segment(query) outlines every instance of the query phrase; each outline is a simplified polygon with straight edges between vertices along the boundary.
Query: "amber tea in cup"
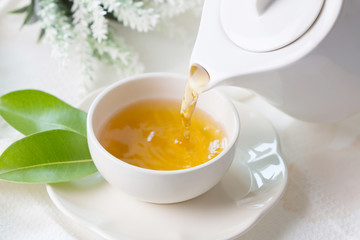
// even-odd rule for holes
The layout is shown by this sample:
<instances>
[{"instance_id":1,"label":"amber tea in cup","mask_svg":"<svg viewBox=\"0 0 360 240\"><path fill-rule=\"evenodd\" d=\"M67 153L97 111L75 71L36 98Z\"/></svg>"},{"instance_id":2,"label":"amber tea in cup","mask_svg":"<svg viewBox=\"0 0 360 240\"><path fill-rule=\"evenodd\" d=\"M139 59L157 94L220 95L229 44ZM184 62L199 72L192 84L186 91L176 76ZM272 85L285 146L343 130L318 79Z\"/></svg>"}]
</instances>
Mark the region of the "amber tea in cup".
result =
<instances>
[{"instance_id":1,"label":"amber tea in cup","mask_svg":"<svg viewBox=\"0 0 360 240\"><path fill-rule=\"evenodd\" d=\"M235 107L230 100L216 90L210 90L201 95L196 105L193 121L194 126L199 112L204 111L206 114L222 133L225 148L216 156L200 165L184 169L172 170L156 170L135 166L119 159L105 149L101 136L105 126L114 117L123 110L125 110L133 104L139 103L144 100L149 101L157 99L166 104L175 101L174 116L180 117L180 101L184 95L185 77L181 75L166 73L148 73L127 78L113 84L99 94L92 104L88 112L87 123L87 137L91 156L98 170L107 182L128 195L140 200L155 203L174 203L191 199L207 191L218 183L224 175L234 159L240 128L239 116ZM152 136L151 131L144 133L146 143L148 138L154 140L156 135ZM198 151L198 147L205 147L204 150L209 149L209 145L205 146L202 141L191 151ZM167 152L169 147L163 147L157 154ZM166 121L160 117L161 128L165 125ZM176 161L170 157L166 161L171 162ZM136 118L140 120L148 118L148 114L146 118ZM156 108L153 103L151 109ZM200 125L205 123L199 120ZM177 157L183 155L177 153Z\"/></svg>"},{"instance_id":2,"label":"amber tea in cup","mask_svg":"<svg viewBox=\"0 0 360 240\"><path fill-rule=\"evenodd\" d=\"M139 167L156 170L176 170L190 168L199 165L208 161L220 154L227 145L227 139L221 126L205 112L197 108L192 117L188 136L182 121L180 113L181 102L173 99L148 99L135 102L123 108L111 116L100 132L99 137L100 142L106 150L114 156L123 161Z\"/></svg>"}]
</instances>

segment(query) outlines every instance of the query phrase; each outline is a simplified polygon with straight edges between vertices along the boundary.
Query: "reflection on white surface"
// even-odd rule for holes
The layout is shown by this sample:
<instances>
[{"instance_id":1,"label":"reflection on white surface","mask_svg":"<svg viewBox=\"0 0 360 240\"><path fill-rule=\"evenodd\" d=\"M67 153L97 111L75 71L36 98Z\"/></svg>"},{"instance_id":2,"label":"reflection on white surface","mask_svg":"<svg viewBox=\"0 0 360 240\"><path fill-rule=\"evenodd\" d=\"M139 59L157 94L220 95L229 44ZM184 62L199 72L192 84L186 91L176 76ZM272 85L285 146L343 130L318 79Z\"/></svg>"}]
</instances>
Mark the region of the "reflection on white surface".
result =
<instances>
[{"instance_id":1,"label":"reflection on white surface","mask_svg":"<svg viewBox=\"0 0 360 240\"><path fill-rule=\"evenodd\" d=\"M282 173L283 163L280 156L278 152L278 143L275 138L274 141L269 143L262 143L256 146L248 151L250 157L247 161L250 169L254 178L255 183L257 188L252 187L254 191L260 188L265 184L269 184L267 182L276 180L277 176ZM264 166L264 161L266 161L270 164ZM260 168L257 163L260 161Z\"/></svg>"}]
</instances>

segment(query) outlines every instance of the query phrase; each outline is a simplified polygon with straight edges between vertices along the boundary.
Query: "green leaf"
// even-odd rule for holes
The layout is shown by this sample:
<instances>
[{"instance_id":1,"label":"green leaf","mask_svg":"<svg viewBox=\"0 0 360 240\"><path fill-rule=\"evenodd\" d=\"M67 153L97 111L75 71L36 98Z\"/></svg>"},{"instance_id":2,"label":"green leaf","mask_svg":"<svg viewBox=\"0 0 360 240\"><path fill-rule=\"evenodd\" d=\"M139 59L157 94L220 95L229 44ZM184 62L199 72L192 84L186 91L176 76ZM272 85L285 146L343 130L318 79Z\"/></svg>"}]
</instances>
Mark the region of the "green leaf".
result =
<instances>
[{"instance_id":1,"label":"green leaf","mask_svg":"<svg viewBox=\"0 0 360 240\"><path fill-rule=\"evenodd\" d=\"M0 115L13 127L22 133L26 135L48 130L57 129L61 129L70 130L81 134L85 136L86 134L86 113L69 105L57 98L47 93L36 90L20 90L3 95L0 99Z\"/></svg>"},{"instance_id":2,"label":"green leaf","mask_svg":"<svg viewBox=\"0 0 360 240\"><path fill-rule=\"evenodd\" d=\"M87 176L97 171L89 152L86 137L74 132L65 130L52 130L35 134L24 138L14 143L4 151L0 158L0 179L16 182L33 183L52 183L69 181Z\"/></svg>"},{"instance_id":3,"label":"green leaf","mask_svg":"<svg viewBox=\"0 0 360 240\"><path fill-rule=\"evenodd\" d=\"M39 43L41 41L45 34L45 30L46 29L42 28L38 37L37 43L38 42Z\"/></svg>"},{"instance_id":4,"label":"green leaf","mask_svg":"<svg viewBox=\"0 0 360 240\"><path fill-rule=\"evenodd\" d=\"M36 15L35 6L35 0L31 0L31 2L27 9L27 14L22 26L33 23L39 20L38 16Z\"/></svg>"},{"instance_id":5,"label":"green leaf","mask_svg":"<svg viewBox=\"0 0 360 240\"><path fill-rule=\"evenodd\" d=\"M27 9L31 6L30 5L26 5L28 6L25 6L21 8L13 10L8 13L13 14L18 14L23 13L27 11L29 10Z\"/></svg>"}]
</instances>

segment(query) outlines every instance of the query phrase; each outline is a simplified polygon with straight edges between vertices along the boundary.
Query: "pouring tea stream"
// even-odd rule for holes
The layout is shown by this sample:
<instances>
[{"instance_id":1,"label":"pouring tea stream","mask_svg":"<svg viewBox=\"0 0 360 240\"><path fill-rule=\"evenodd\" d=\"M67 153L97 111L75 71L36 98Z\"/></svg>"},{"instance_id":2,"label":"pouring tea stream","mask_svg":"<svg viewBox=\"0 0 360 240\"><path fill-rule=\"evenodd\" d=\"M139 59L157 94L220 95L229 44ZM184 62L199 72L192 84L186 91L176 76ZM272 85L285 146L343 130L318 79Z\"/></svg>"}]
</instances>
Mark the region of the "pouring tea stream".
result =
<instances>
[{"instance_id":1,"label":"pouring tea stream","mask_svg":"<svg viewBox=\"0 0 360 240\"><path fill-rule=\"evenodd\" d=\"M205 91L220 85L230 85L251 89L266 99L273 105L284 112L299 119L316 122L329 122L341 120L360 111L360 64L358 60L360 53L360 30L357 26L360 21L360 2L349 0L305 0L301 1L277 0L205 0L198 34L189 65L201 69L209 74L210 82L200 90Z\"/></svg>"}]
</instances>

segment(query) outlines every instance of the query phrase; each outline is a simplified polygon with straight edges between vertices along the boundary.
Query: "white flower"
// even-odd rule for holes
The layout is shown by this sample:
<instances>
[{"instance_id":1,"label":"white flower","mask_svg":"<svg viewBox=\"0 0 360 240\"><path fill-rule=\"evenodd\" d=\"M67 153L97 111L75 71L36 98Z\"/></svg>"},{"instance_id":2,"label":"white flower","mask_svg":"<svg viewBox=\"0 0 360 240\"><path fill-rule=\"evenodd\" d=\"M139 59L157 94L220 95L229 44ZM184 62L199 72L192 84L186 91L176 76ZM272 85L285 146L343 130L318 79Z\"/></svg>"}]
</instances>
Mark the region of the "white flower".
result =
<instances>
[{"instance_id":1,"label":"white flower","mask_svg":"<svg viewBox=\"0 0 360 240\"><path fill-rule=\"evenodd\" d=\"M138 58L137 54L126 46L123 40L113 36L109 26L109 22L106 18L107 14L115 19L122 24L140 32L145 32L153 30L158 26L160 22L177 15L190 9L197 8L203 0L66 0L35 0L37 14L40 18L42 28L45 32L44 40L52 45L52 55L61 60L63 64L69 59L70 53L77 52L80 58L82 75L84 76L83 86L92 86L94 67L96 63L95 59L104 60L110 65L114 65L121 73L121 75L129 75L143 71L143 67ZM69 4L73 4L70 9Z\"/></svg>"},{"instance_id":2,"label":"white flower","mask_svg":"<svg viewBox=\"0 0 360 240\"><path fill-rule=\"evenodd\" d=\"M83 37L87 37L92 32L92 36L100 42L105 39L107 39L108 29L108 22L105 18L106 12L101 6L101 2L97 0L73 0L73 4L72 8L74 20L73 22L75 26L79 33L83 35Z\"/></svg>"},{"instance_id":3,"label":"white flower","mask_svg":"<svg viewBox=\"0 0 360 240\"><path fill-rule=\"evenodd\" d=\"M143 0L144 4L149 7L155 9L162 19L174 17L191 9L196 8L201 5L202 1L203 0Z\"/></svg>"},{"instance_id":4,"label":"white flower","mask_svg":"<svg viewBox=\"0 0 360 240\"><path fill-rule=\"evenodd\" d=\"M110 12L116 17L118 21L123 23L124 26L128 26L133 29L135 29L140 32L146 32L154 29L157 24L159 20L160 16L157 12L155 12L153 8L144 8L144 2L140 1L126 0L101 0L102 3L105 9Z\"/></svg>"},{"instance_id":5,"label":"white flower","mask_svg":"<svg viewBox=\"0 0 360 240\"><path fill-rule=\"evenodd\" d=\"M104 59L110 63L115 65L117 68L122 70L123 75L128 75L140 72L143 70L142 64L139 63L138 59L138 55L129 49L124 43L122 39L117 38L115 39L112 34L109 34L109 38L105 41L101 42L102 43L95 41L89 37L88 41L90 44L96 55Z\"/></svg>"},{"instance_id":6,"label":"white flower","mask_svg":"<svg viewBox=\"0 0 360 240\"><path fill-rule=\"evenodd\" d=\"M59 0L39 0L38 3L39 10L37 14L41 17L41 26L45 31L44 40L52 45L52 54L55 58L60 59L63 64L67 64L66 63L69 57L70 47L75 36L74 37L73 27L71 23L71 17L66 15L66 11L61 4Z\"/></svg>"}]
</instances>

